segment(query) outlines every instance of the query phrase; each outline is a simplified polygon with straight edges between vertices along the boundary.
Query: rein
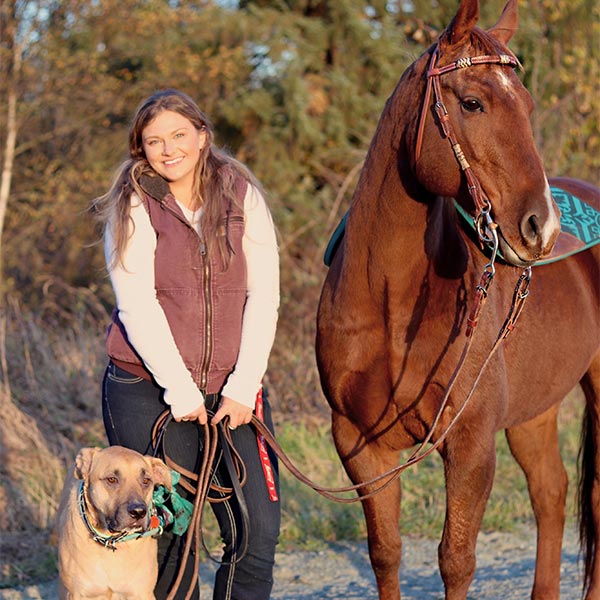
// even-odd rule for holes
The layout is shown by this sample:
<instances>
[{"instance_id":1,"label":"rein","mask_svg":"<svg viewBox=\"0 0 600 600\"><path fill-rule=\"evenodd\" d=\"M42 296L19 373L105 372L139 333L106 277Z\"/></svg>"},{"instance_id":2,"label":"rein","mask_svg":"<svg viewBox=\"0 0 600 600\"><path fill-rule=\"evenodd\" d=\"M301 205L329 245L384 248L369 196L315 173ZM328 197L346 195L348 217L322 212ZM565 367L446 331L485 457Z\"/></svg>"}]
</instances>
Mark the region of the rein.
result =
<instances>
[{"instance_id":1,"label":"rein","mask_svg":"<svg viewBox=\"0 0 600 600\"><path fill-rule=\"evenodd\" d=\"M448 402L450 394L468 356L477 326L495 274L495 261L498 254L498 242L497 225L491 217L491 203L484 193L481 185L466 158L450 122L448 112L443 100L440 77L449 72L484 64L496 64L515 68L520 64L514 55L501 54L461 58L443 67L435 67L440 56L437 45L432 54L427 73L427 83L423 107L420 115L415 152L415 165L419 158L422 147L426 114L433 94L435 98L434 110L444 135L449 141L455 156L468 181L468 189L475 206L475 223L480 243L492 246L492 257L485 267L475 293L473 306L467 320L466 341L458 363L449 381L429 432L407 461L368 481L340 488L327 488L316 485L296 468L261 421L253 417L253 424L282 462L295 477L321 495L337 502L350 503L364 500L383 490L406 469L420 461L437 449L449 434L466 408L487 366L502 343L514 328L528 296L532 271L530 267L524 269L515 286L511 306L494 344L483 363L463 403L444 431L428 449L424 450L425 445L430 442ZM375 483L379 486L358 497L342 498L337 494L360 490Z\"/></svg>"},{"instance_id":2,"label":"rein","mask_svg":"<svg viewBox=\"0 0 600 600\"><path fill-rule=\"evenodd\" d=\"M261 420L253 416L252 423L258 432L265 438L266 442L292 475L325 498L341 503L353 503L365 500L375 495L387 487L404 471L434 452L445 440L462 415L491 359L502 343L515 327L529 293L529 285L531 277L531 268L527 268L523 272L518 281L514 291L510 310L493 346L480 369L465 400L445 430L428 449L424 450L425 445L429 443L445 409L452 389L464 364L472 343L473 334L493 276L492 271L486 270L477 289L475 303L468 320L467 339L458 364L454 371L427 436L405 462L365 482L338 488L328 488L315 484L296 467L285 453L275 438ZM337 494L358 491L375 484L379 485L363 495L351 497L341 497Z\"/></svg>"},{"instance_id":3,"label":"rein","mask_svg":"<svg viewBox=\"0 0 600 600\"><path fill-rule=\"evenodd\" d=\"M520 64L513 55L486 55L462 58L443 67L436 67L440 50L436 47L432 53L427 74L427 85L418 127L415 155L415 164L421 153L426 115L433 94L435 98L434 110L444 135L449 141L456 158L467 179L469 192L475 205L475 223L480 243L492 246L492 257L485 266L474 296L474 303L467 320L466 339L459 361L449 381L428 434L405 462L367 481L343 487L329 488L314 483L293 464L269 429L257 415L252 416L252 425L294 477L327 499L342 503L352 503L366 500L386 488L405 470L434 452L446 439L465 410L485 370L496 352L515 326L528 296L531 277L531 266L524 269L515 286L511 305L506 318L464 401L446 428L427 449L449 400L450 394L468 356L486 299L495 274L495 262L498 252L497 226L491 216L491 205L462 150L449 120L449 116L442 96L440 77L448 72L483 64L495 64L516 67ZM195 496L192 518L186 541L183 559L176 582L167 599L172 600L180 584L193 540L198 551L201 538L202 510L206 502L223 501L236 494L239 502L243 504L242 488L246 475L243 462L236 451L228 430L219 422L219 426L204 424L205 443L208 447L198 474L192 473L173 463L163 449L164 459L168 466L180 472L188 481L182 479L180 483ZM233 484L232 489L212 485L212 469L219 441ZM171 419L169 411L165 411L153 429L153 447L156 452L163 439L165 429ZM198 576L199 552L196 552L194 579L185 600L190 597ZM368 487L372 488L366 493L350 497L339 496L351 492L359 492ZM212 488L223 496L217 499L207 496ZM248 543L246 534L243 552ZM245 529L247 535L247 511Z\"/></svg>"},{"instance_id":4,"label":"rein","mask_svg":"<svg viewBox=\"0 0 600 600\"><path fill-rule=\"evenodd\" d=\"M239 504L242 521L242 538L236 550L234 563L239 562L246 553L248 542L249 516L242 490L246 480L246 469L243 461L235 448L229 428L222 422L216 425L207 423L203 426L205 450L202 454L202 461L197 474L174 462L169 456L165 446L165 432L172 419L171 411L165 410L158 418L152 430L152 448L155 456L161 451L164 462L172 469L178 472L181 476L179 484L194 496L193 507L179 570L176 579L169 592L166 600L174 600L180 586L193 544L195 556L193 576L185 598L189 600L199 576L200 547L201 543L208 556L215 562L220 562L212 557L204 541L202 530L203 509L206 503L222 503L235 496ZM223 459L232 483L232 487L224 487L214 482L214 472L221 457ZM218 447L222 455L215 461ZM209 496L211 491L219 496Z\"/></svg>"},{"instance_id":5,"label":"rein","mask_svg":"<svg viewBox=\"0 0 600 600\"><path fill-rule=\"evenodd\" d=\"M322 496L335 502L348 504L366 500L385 489L407 469L430 455L442 444L456 424L466 408L489 362L502 343L512 331L521 313L529 291L531 268L525 268L516 285L508 314L493 346L481 367L467 396L447 427L430 447L425 450L425 445L429 443L445 409L452 389L464 364L473 340L473 336L495 272L494 265L498 244L496 232L492 229L495 242L495 249L491 260L485 268L476 291L475 301L467 322L466 341L458 364L454 371L427 436L405 462L367 481L343 487L329 488L316 484L295 466L266 425L258 416L253 415L251 422L260 438L268 445L293 476ZM242 509L244 538L242 551L235 561L241 560L247 548L249 525L249 519L241 488L246 476L243 462L236 451L228 430L222 422L217 425L204 424L205 440L209 440L208 451L203 453L203 461L197 475L175 464L163 450L164 460L172 468L178 470L188 478L196 482L196 487L181 478L180 483L195 495L193 511L178 576L166 600L174 600L180 585L194 540L196 553L193 578L185 599L189 600L199 575L199 548L202 537L202 514L206 502L223 501L235 494ZM223 488L212 484L213 473L212 468L219 441L233 484L233 488ZM158 420L153 431L153 446L156 452L171 418L169 411L165 411ZM350 497L339 496L351 492L359 492L368 486L377 486L366 493ZM212 488L225 496L215 499L207 495ZM204 544L208 556L213 560ZM232 453L236 460L232 461Z\"/></svg>"}]
</instances>

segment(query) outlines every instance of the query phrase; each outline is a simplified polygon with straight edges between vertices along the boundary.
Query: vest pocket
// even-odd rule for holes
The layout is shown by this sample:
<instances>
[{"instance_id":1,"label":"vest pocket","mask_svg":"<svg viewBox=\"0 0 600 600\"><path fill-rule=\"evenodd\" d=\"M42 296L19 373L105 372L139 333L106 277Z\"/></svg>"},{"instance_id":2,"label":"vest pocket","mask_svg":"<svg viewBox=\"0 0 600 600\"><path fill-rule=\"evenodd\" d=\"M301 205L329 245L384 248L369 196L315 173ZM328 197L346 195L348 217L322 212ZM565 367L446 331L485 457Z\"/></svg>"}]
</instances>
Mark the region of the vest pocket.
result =
<instances>
[{"instance_id":1,"label":"vest pocket","mask_svg":"<svg viewBox=\"0 0 600 600\"><path fill-rule=\"evenodd\" d=\"M246 296L246 288L231 288L220 290L216 295L214 304L213 359L213 367L218 370L226 370L231 371L235 365L239 352L241 337L242 318Z\"/></svg>"}]
</instances>

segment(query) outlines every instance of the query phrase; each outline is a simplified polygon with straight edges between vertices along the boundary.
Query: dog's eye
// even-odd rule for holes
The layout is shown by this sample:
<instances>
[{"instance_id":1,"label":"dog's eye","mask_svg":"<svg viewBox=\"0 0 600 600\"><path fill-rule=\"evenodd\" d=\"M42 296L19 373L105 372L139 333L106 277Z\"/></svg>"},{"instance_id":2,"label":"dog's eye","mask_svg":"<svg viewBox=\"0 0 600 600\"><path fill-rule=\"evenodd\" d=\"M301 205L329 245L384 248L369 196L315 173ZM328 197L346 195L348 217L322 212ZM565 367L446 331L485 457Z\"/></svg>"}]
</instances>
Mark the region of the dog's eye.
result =
<instances>
[{"instance_id":1,"label":"dog's eye","mask_svg":"<svg viewBox=\"0 0 600 600\"><path fill-rule=\"evenodd\" d=\"M142 485L145 486L149 486L152 482L151 478L147 477L144 477L142 480Z\"/></svg>"},{"instance_id":2,"label":"dog's eye","mask_svg":"<svg viewBox=\"0 0 600 600\"><path fill-rule=\"evenodd\" d=\"M118 478L114 476L109 476L106 478L106 482L111 485L116 485L118 482Z\"/></svg>"}]
</instances>

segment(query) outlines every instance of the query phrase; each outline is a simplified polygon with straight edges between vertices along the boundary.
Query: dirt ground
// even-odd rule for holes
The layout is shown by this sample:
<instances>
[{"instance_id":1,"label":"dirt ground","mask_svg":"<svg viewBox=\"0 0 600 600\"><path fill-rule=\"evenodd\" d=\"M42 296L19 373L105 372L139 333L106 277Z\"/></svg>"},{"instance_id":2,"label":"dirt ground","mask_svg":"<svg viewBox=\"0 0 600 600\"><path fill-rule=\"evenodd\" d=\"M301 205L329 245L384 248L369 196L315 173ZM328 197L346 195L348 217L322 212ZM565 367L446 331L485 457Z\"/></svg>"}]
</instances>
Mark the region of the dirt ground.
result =
<instances>
[{"instance_id":1,"label":"dirt ground","mask_svg":"<svg viewBox=\"0 0 600 600\"><path fill-rule=\"evenodd\" d=\"M368 558L366 543L348 543L331 544L325 550L310 552L282 552L278 554L272 600L377 600L376 586ZM535 559L535 530L527 528L516 534L494 533L480 534L478 542L478 565L475 578L469 592L468 600L525 600L530 597ZM437 541L405 536L403 562L400 575L403 600L440 600L443 596L443 587L437 565ZM563 548L563 562L561 570L561 599L574 600L581 596L581 575L576 537L574 531L567 531ZM57 600L56 581L20 589L0 589L0 600ZM203 566L201 574L202 580L201 598L211 598L210 583L214 567L208 563Z\"/></svg>"}]
</instances>

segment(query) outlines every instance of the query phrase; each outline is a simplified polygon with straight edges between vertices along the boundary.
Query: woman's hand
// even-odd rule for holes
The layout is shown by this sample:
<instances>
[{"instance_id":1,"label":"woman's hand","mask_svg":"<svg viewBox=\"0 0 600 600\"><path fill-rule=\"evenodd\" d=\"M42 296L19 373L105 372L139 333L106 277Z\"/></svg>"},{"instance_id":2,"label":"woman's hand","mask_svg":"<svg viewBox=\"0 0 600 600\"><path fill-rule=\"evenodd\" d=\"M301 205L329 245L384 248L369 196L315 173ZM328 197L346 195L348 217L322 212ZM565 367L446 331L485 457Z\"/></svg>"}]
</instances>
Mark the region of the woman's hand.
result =
<instances>
[{"instance_id":1,"label":"woman's hand","mask_svg":"<svg viewBox=\"0 0 600 600\"><path fill-rule=\"evenodd\" d=\"M191 412L181 417L174 419L178 422L183 421L197 421L201 425L207 424L208 418L206 409L204 404L200 404L198 408Z\"/></svg>"},{"instance_id":2,"label":"woman's hand","mask_svg":"<svg viewBox=\"0 0 600 600\"><path fill-rule=\"evenodd\" d=\"M229 426L232 430L241 425L246 424L251 422L253 412L251 408L223 395L219 408L212 419L211 423L215 425L221 421L227 416L229 416Z\"/></svg>"}]
</instances>

